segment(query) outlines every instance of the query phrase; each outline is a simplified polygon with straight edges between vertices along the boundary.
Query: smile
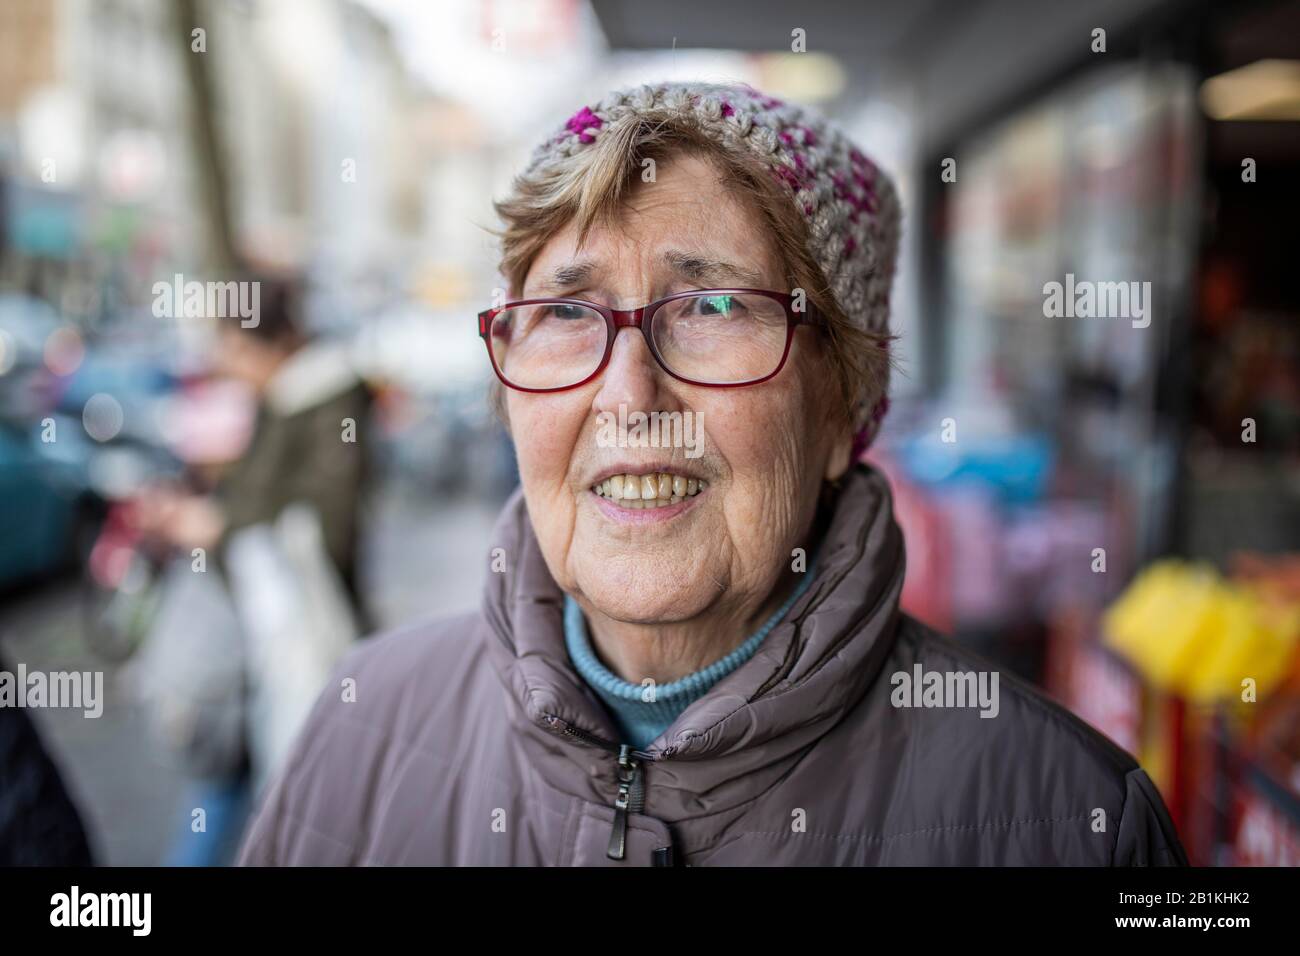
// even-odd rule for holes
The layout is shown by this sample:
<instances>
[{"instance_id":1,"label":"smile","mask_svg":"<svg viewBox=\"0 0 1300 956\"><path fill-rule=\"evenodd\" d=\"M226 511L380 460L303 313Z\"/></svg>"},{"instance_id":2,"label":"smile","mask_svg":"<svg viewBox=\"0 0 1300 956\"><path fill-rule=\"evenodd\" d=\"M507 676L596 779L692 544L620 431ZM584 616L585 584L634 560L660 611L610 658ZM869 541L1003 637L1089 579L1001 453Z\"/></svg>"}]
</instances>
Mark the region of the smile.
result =
<instances>
[{"instance_id":1,"label":"smile","mask_svg":"<svg viewBox=\"0 0 1300 956\"><path fill-rule=\"evenodd\" d=\"M612 476L592 486L592 492L622 508L632 510L655 509L677 504L706 490L708 484L702 480L659 472L642 475L625 474Z\"/></svg>"}]
</instances>

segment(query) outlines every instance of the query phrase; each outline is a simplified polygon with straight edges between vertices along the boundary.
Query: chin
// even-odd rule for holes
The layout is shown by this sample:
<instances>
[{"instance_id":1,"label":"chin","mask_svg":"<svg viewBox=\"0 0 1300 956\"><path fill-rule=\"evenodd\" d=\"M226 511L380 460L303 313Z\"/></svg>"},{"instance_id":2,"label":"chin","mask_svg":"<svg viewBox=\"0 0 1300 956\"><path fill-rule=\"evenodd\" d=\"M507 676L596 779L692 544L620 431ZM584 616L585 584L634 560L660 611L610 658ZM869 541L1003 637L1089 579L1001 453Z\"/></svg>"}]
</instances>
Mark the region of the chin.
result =
<instances>
[{"instance_id":1,"label":"chin","mask_svg":"<svg viewBox=\"0 0 1300 956\"><path fill-rule=\"evenodd\" d=\"M628 575L618 572L624 569L605 564L590 577L579 574L577 582L581 592L594 609L608 617L625 623L644 624L669 623L691 618L705 610L716 596L716 589L706 583L709 579L693 574L681 574L674 580L665 581L660 576Z\"/></svg>"}]
</instances>

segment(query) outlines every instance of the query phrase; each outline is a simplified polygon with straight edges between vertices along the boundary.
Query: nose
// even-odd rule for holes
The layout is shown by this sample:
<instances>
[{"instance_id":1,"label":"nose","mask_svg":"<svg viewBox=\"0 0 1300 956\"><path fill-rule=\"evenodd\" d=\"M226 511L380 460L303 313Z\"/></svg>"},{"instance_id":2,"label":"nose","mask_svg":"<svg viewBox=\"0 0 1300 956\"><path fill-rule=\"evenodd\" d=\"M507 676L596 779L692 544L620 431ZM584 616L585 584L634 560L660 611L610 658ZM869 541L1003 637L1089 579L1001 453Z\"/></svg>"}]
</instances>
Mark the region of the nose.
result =
<instances>
[{"instance_id":1,"label":"nose","mask_svg":"<svg viewBox=\"0 0 1300 956\"><path fill-rule=\"evenodd\" d=\"M661 396L664 374L648 347L647 341L639 328L620 322L617 327L610 360L600 379L600 387L592 403L595 410L617 412L619 405L625 405L629 410L654 411Z\"/></svg>"}]
</instances>

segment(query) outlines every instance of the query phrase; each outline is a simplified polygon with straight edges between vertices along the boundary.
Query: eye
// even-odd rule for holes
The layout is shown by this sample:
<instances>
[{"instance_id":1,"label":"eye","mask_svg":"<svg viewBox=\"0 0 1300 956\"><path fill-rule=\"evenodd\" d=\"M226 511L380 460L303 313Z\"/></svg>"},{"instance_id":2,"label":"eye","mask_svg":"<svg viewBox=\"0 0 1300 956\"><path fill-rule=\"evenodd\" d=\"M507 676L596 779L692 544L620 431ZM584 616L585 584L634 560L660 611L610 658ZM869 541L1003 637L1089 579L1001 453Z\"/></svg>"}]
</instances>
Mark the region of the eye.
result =
<instances>
[{"instance_id":1,"label":"eye","mask_svg":"<svg viewBox=\"0 0 1300 956\"><path fill-rule=\"evenodd\" d=\"M591 315L590 310L580 306L565 304L555 303L544 306L544 316L564 320L569 320L585 318Z\"/></svg>"},{"instance_id":2,"label":"eye","mask_svg":"<svg viewBox=\"0 0 1300 956\"><path fill-rule=\"evenodd\" d=\"M739 304L732 295L717 295L715 296L703 296L694 300L696 311L702 316L728 316L737 311Z\"/></svg>"}]
</instances>

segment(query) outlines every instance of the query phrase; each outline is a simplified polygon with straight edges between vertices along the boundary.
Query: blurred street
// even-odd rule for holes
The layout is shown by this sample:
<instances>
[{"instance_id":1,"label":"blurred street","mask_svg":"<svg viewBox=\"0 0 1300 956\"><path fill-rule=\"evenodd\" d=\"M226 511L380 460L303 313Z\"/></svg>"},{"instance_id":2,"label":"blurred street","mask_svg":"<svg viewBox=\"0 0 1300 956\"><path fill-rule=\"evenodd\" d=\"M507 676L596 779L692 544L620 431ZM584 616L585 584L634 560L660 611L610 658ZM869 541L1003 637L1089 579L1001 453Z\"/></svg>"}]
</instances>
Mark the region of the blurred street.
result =
<instances>
[{"instance_id":1,"label":"blurred street","mask_svg":"<svg viewBox=\"0 0 1300 956\"><path fill-rule=\"evenodd\" d=\"M30 711L91 832L92 848L100 865L157 865L162 862L174 830L186 824L190 808L183 805L183 770L167 748L141 745L149 736L146 720L137 707L119 691L118 667L95 656L83 640L83 584L63 577L0 601L0 652L12 667L22 660L30 670L104 670L105 703L102 717L87 720L76 710L52 708ZM484 562L467 545L486 546L497 506L480 498L462 494L442 501L407 490L392 490L376 502L374 524L366 542L368 576L382 626L389 627L428 615L459 612L477 605Z\"/></svg>"}]
</instances>

